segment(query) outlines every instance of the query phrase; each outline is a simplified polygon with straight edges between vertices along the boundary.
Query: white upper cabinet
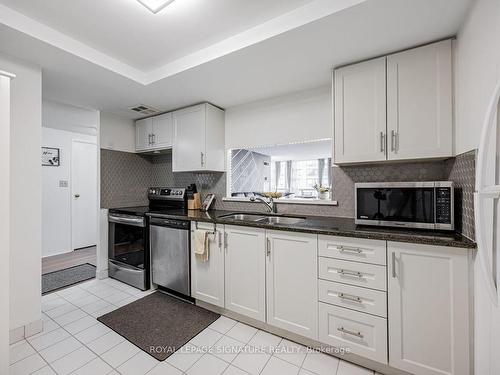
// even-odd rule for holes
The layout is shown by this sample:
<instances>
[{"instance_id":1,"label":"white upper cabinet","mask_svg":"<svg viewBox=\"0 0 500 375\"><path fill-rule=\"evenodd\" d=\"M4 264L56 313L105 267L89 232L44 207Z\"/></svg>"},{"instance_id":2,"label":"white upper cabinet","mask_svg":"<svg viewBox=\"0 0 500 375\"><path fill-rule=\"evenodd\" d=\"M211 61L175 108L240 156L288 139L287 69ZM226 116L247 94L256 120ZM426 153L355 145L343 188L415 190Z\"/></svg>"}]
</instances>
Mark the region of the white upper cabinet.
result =
<instances>
[{"instance_id":1,"label":"white upper cabinet","mask_svg":"<svg viewBox=\"0 0 500 375\"><path fill-rule=\"evenodd\" d=\"M349 163L386 160L386 57L376 59L335 70L335 131L334 154L336 163Z\"/></svg>"},{"instance_id":2,"label":"white upper cabinet","mask_svg":"<svg viewBox=\"0 0 500 375\"><path fill-rule=\"evenodd\" d=\"M469 287L469 279L468 252L463 249L389 242L388 247L389 262L388 288L389 366L418 375L465 375L471 373L469 358L469 336L470 330L468 293Z\"/></svg>"},{"instance_id":3,"label":"white upper cabinet","mask_svg":"<svg viewBox=\"0 0 500 375\"><path fill-rule=\"evenodd\" d=\"M265 322L266 313L265 308L266 304L265 273L265 260L266 254L265 241L265 229L237 226L231 226L225 225L225 308L249 317Z\"/></svg>"},{"instance_id":4,"label":"white upper cabinet","mask_svg":"<svg viewBox=\"0 0 500 375\"><path fill-rule=\"evenodd\" d=\"M173 130L172 113L167 113L162 115L161 115L136 121L136 151L139 152L171 148L173 145Z\"/></svg>"},{"instance_id":5,"label":"white upper cabinet","mask_svg":"<svg viewBox=\"0 0 500 375\"><path fill-rule=\"evenodd\" d=\"M209 104L199 105L173 112L174 134L173 157L173 172L200 171L219 171L223 172L225 169L225 146L224 111Z\"/></svg>"},{"instance_id":6,"label":"white upper cabinet","mask_svg":"<svg viewBox=\"0 0 500 375\"><path fill-rule=\"evenodd\" d=\"M442 158L453 156L452 89L452 69L451 40L445 40L440 42L338 69L334 73L334 114L335 130L334 149L335 163L339 164L393 160L404 160Z\"/></svg>"},{"instance_id":7,"label":"white upper cabinet","mask_svg":"<svg viewBox=\"0 0 500 375\"><path fill-rule=\"evenodd\" d=\"M165 149L173 147L173 117L172 113L167 113L162 115L153 117L152 120L153 133L152 140L153 141L152 148L155 149Z\"/></svg>"},{"instance_id":8,"label":"white upper cabinet","mask_svg":"<svg viewBox=\"0 0 500 375\"><path fill-rule=\"evenodd\" d=\"M309 234L278 231L267 231L266 287L267 291L267 323L300 335L317 340L318 336L318 296L317 273L317 235Z\"/></svg>"},{"instance_id":9,"label":"white upper cabinet","mask_svg":"<svg viewBox=\"0 0 500 375\"><path fill-rule=\"evenodd\" d=\"M153 132L152 127L152 118L146 118L148 119L137 120L135 124L136 128L136 151L140 152L141 151L146 151L151 148L152 140L152 136L151 136Z\"/></svg>"},{"instance_id":10,"label":"white upper cabinet","mask_svg":"<svg viewBox=\"0 0 500 375\"><path fill-rule=\"evenodd\" d=\"M387 122L389 150L388 160L400 160L424 158L440 158L453 156L452 139L452 69L451 40L446 40L441 42L387 56Z\"/></svg>"}]
</instances>

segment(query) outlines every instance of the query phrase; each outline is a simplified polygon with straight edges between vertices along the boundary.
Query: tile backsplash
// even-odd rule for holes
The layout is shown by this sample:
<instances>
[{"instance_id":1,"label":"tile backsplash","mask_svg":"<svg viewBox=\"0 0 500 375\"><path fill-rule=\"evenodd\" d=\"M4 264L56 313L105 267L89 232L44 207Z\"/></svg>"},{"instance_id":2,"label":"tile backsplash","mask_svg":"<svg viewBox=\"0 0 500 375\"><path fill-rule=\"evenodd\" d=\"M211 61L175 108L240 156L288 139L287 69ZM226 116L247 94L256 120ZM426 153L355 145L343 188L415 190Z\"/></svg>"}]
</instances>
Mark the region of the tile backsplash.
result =
<instances>
[{"instance_id":1,"label":"tile backsplash","mask_svg":"<svg viewBox=\"0 0 500 375\"><path fill-rule=\"evenodd\" d=\"M450 159L438 161L393 163L337 167L333 167L333 199L338 201L338 206L291 204L278 205L278 212L308 215L348 217L354 217L354 184L358 182L415 181L450 180L455 181L457 188L457 203L456 216L457 228L469 238L474 239L474 225L473 198L475 174L475 150ZM147 187L152 186L185 186L194 182L203 196L208 193L216 193L215 209L241 211L265 211L265 205L241 202L225 202L221 199L226 196L226 173L172 173L172 153L156 155L142 155L102 149L101 154L101 204L102 208L147 205Z\"/></svg>"}]
</instances>

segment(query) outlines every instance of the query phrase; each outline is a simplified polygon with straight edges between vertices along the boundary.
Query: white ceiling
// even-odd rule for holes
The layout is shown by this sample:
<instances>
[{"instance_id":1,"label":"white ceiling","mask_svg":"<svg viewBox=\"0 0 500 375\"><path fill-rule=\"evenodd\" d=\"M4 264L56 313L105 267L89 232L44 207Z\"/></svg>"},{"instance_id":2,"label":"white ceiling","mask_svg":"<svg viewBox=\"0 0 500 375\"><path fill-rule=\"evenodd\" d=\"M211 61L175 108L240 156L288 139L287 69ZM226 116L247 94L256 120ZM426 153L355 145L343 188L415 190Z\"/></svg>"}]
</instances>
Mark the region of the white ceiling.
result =
<instances>
[{"instance_id":1,"label":"white ceiling","mask_svg":"<svg viewBox=\"0 0 500 375\"><path fill-rule=\"evenodd\" d=\"M40 1L26 0L0 0L0 3L50 27L59 31L135 68L142 70L151 70L237 34L313 1L307 0L177 0L155 15L148 10L136 0L44 0Z\"/></svg>"},{"instance_id":2,"label":"white ceiling","mask_svg":"<svg viewBox=\"0 0 500 375\"><path fill-rule=\"evenodd\" d=\"M300 1L254 0L177 0L162 13L155 16L132 0L46 0L42 1L14 0L0 0L0 51L39 65L43 67L43 94L45 99L98 109L133 118L134 114L126 108L142 102L165 111L202 101L209 101L225 108L257 100L330 84L332 67L368 58L455 35L470 4L470 0L329 0ZM177 48L167 53L160 52L155 48L145 48L143 53L156 59L148 66L145 58L134 56L139 47L133 38L128 39L119 35L135 34L131 31L98 41L77 39L94 35L94 29L105 30L99 8L86 9L84 4L127 2L127 12L135 9L137 20L145 18L156 23L155 17L166 17L176 4L180 8L196 2L228 6L237 2L241 7L230 7L233 17L245 21L242 28L219 8L219 15L210 14L216 24L220 18L225 27L211 27L199 41L193 36L198 28L187 22L177 27L179 40L190 40L187 47L171 39L164 42ZM85 24L73 27L67 19L62 20L64 13L74 2L78 8L85 8L88 31L84 29ZM227 35L265 20L267 21L235 36ZM64 5L61 9L47 9L57 2ZM23 10L23 14L1 5L1 3ZM36 17L43 22L52 22L50 30L45 24L32 20ZM286 14L278 15L300 5L304 5ZM149 26L142 26L141 31L147 34ZM117 44L108 50L103 44ZM251 7L249 20L244 14ZM201 45L209 47L192 52ZM255 1L255 7L247 5Z\"/></svg>"}]
</instances>

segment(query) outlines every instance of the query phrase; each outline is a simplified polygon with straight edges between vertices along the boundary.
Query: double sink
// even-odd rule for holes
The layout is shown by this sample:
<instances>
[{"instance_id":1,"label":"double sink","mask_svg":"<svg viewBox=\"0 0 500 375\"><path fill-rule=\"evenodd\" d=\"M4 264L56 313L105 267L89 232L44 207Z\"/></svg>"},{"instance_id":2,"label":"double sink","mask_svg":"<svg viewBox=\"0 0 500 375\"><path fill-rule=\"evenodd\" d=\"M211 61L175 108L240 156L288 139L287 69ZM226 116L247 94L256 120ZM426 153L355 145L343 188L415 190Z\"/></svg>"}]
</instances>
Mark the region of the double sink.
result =
<instances>
[{"instance_id":1,"label":"double sink","mask_svg":"<svg viewBox=\"0 0 500 375\"><path fill-rule=\"evenodd\" d=\"M273 215L258 214L242 213L235 213L233 214L223 215L218 218L239 221L253 222L265 224L271 224L292 225L302 223L306 221L306 219L302 217L279 216Z\"/></svg>"}]
</instances>

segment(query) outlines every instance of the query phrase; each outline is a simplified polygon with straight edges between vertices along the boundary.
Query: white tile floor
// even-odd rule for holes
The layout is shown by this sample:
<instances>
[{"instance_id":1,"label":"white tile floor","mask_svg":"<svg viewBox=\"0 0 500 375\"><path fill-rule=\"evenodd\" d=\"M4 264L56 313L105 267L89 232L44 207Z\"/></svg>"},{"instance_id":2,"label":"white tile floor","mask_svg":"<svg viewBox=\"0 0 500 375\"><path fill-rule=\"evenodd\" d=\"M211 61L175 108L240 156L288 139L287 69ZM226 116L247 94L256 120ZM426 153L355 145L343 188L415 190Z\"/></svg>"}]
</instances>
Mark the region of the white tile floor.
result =
<instances>
[{"instance_id":1,"label":"white tile floor","mask_svg":"<svg viewBox=\"0 0 500 375\"><path fill-rule=\"evenodd\" d=\"M313 352L304 347L290 341L224 317L220 318L165 361L159 362L96 320L97 317L151 293L143 292L112 279L89 281L42 297L42 308L44 323L43 332L11 346L10 375L36 374L41 375L67 374L90 375L120 374L125 375L173 375L178 374L199 375L246 375L251 374L276 375L374 375L372 371L318 352ZM274 353L270 347L278 347ZM211 348L208 354L206 348Z\"/></svg>"}]
</instances>

